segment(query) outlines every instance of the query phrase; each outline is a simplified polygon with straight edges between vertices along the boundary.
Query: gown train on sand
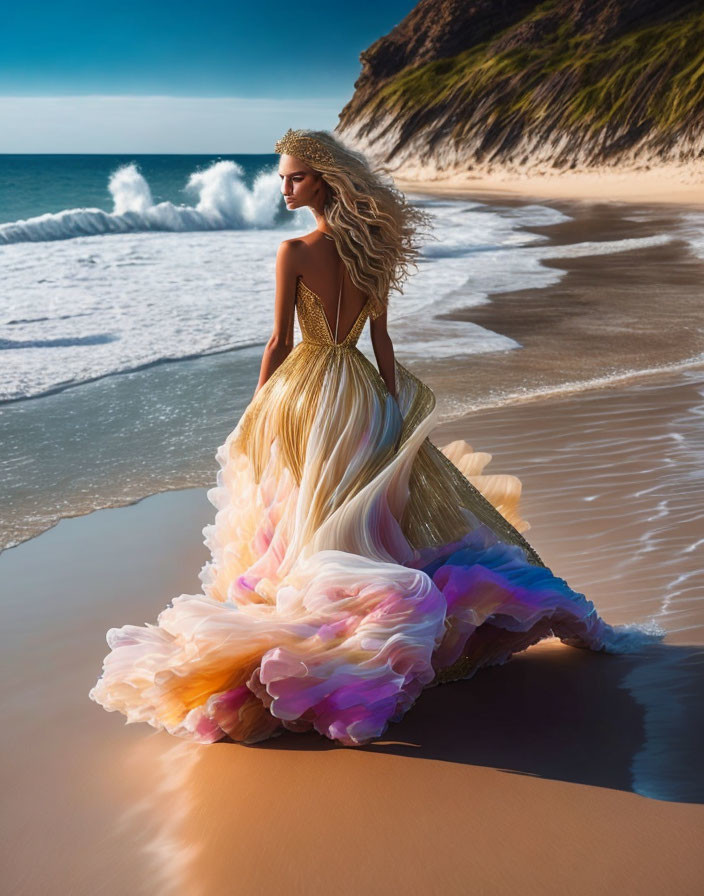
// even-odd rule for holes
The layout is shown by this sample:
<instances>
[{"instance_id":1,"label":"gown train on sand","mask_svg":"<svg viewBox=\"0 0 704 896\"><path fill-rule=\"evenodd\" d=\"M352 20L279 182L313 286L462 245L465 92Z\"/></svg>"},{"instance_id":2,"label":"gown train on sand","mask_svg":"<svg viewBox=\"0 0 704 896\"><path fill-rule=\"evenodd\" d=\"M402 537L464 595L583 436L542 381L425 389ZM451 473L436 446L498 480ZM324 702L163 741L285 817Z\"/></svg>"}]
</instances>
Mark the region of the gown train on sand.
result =
<instances>
[{"instance_id":1,"label":"gown train on sand","mask_svg":"<svg viewBox=\"0 0 704 896\"><path fill-rule=\"evenodd\" d=\"M296 307L302 338L253 399L217 453L217 485L207 492L216 517L202 532L212 557L201 570L202 594L176 596L153 624L124 626L107 631L110 652L90 697L105 708L195 742L208 743L226 737L249 744L286 731L314 731L352 747L375 739L408 711L425 687L470 677L481 667L505 662L511 655L553 634L570 646L608 652L629 652L663 633L637 626L612 627L599 617L593 604L550 571L520 532L528 527L519 514L520 481L514 476L486 476L481 471L487 457L460 440L440 450L428 438L436 422L435 396L426 385L396 361L397 402L389 393L379 372L355 345L371 311L367 303L344 339L336 342L320 299L298 278Z\"/></svg>"}]
</instances>

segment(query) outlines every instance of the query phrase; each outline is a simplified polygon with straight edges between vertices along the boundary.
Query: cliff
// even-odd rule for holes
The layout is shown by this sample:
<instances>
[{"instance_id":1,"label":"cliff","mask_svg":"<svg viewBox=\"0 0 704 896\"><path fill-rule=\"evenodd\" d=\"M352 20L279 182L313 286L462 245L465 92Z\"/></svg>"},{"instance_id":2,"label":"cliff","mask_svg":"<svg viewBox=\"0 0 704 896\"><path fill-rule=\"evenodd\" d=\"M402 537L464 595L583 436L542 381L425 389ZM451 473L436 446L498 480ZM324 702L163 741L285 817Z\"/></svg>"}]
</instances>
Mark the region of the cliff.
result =
<instances>
[{"instance_id":1,"label":"cliff","mask_svg":"<svg viewBox=\"0 0 704 896\"><path fill-rule=\"evenodd\" d=\"M424 0L388 34L361 53L362 70L352 98L342 110L336 133L394 171L434 173L500 169L512 171L583 169L595 166L646 167L659 163L704 164L704 4L699 0L549 0Z\"/></svg>"}]
</instances>

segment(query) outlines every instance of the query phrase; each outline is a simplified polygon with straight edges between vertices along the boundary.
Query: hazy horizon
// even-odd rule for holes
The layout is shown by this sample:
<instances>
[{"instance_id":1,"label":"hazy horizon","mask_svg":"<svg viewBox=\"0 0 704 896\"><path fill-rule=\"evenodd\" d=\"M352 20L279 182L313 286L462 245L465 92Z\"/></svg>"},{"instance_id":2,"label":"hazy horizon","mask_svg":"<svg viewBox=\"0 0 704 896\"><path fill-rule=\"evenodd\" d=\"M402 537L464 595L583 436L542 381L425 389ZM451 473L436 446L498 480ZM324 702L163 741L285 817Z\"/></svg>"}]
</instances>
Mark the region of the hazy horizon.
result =
<instances>
[{"instance_id":1,"label":"hazy horizon","mask_svg":"<svg viewBox=\"0 0 704 896\"><path fill-rule=\"evenodd\" d=\"M0 133L0 154L119 154L128 153L151 154L258 154L273 152L274 143L288 127L333 130L337 124L339 112L348 98L293 101L259 98L138 96L89 96L53 97L0 97L0 120L4 125Z\"/></svg>"}]
</instances>

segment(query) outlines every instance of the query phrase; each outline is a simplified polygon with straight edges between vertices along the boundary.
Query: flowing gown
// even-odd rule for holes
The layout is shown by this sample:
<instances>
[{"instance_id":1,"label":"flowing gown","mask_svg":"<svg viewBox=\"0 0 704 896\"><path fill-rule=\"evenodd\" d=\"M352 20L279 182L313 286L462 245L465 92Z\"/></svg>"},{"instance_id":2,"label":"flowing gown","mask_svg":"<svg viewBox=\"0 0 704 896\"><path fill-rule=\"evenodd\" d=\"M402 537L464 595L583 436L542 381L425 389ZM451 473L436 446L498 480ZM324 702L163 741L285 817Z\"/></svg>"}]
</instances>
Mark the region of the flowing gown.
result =
<instances>
[{"instance_id":1,"label":"flowing gown","mask_svg":"<svg viewBox=\"0 0 704 896\"><path fill-rule=\"evenodd\" d=\"M259 390L217 453L217 484L207 494L217 513L202 533L211 556L200 572L203 593L176 596L152 624L110 628L102 674L88 695L107 710L203 744L226 737L250 744L281 733L313 730L348 747L369 743L405 715L426 687L471 677L479 668L501 663L542 639L555 636L570 646L611 653L629 652L656 635L633 625L613 627L599 617L593 604L548 568L518 530L528 528L518 513L519 478L480 474L485 456L459 440L441 450L428 439L436 421L435 396L427 386L396 360L397 401L391 396L378 370L355 345L372 310L367 302L343 340L336 340L319 297L297 278L296 308L302 339Z\"/></svg>"}]
</instances>

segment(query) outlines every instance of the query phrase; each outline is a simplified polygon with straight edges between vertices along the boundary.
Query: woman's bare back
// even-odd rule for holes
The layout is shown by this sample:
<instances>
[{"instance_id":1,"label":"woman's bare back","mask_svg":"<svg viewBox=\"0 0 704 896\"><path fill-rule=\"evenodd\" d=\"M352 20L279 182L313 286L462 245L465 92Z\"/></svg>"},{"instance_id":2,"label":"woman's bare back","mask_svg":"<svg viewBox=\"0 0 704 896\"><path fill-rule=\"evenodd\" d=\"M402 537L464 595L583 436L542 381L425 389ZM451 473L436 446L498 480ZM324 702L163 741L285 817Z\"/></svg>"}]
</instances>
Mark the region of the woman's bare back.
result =
<instances>
[{"instance_id":1,"label":"woman's bare back","mask_svg":"<svg viewBox=\"0 0 704 896\"><path fill-rule=\"evenodd\" d=\"M354 324L368 298L351 280L344 265L341 260L333 240L318 230L297 239L301 249L298 274L308 288L320 299L331 330L334 335L341 276L343 278L338 325L338 341L342 340Z\"/></svg>"}]
</instances>

